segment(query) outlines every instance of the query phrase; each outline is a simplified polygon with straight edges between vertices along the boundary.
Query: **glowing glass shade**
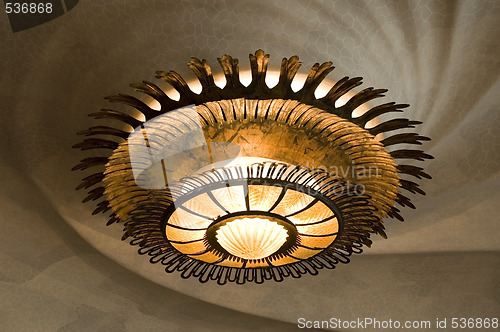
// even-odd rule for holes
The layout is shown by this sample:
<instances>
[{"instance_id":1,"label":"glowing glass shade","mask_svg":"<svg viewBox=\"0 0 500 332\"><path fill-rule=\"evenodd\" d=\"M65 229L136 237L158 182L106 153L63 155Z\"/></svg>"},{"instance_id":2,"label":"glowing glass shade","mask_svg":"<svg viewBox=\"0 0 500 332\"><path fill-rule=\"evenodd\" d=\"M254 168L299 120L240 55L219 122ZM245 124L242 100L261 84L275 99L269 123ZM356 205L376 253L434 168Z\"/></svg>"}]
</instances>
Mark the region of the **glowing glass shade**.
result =
<instances>
[{"instance_id":1,"label":"glowing glass shade","mask_svg":"<svg viewBox=\"0 0 500 332\"><path fill-rule=\"evenodd\" d=\"M220 245L230 253L238 257L246 259L260 259L269 256L278 250L286 241L288 234L284 227L273 221L265 219L252 217L233 220L220 228L217 232L216 238Z\"/></svg>"},{"instance_id":2,"label":"glowing glass shade","mask_svg":"<svg viewBox=\"0 0 500 332\"><path fill-rule=\"evenodd\" d=\"M245 204L245 194L242 186L235 186L231 187L227 187L218 189L211 191L215 199L222 204L223 202L225 208L230 212L235 212L242 211L246 209Z\"/></svg>"},{"instance_id":3,"label":"glowing glass shade","mask_svg":"<svg viewBox=\"0 0 500 332\"><path fill-rule=\"evenodd\" d=\"M196 197L196 199L192 199L183 204L182 206L187 209L188 212L194 212L199 214L208 218L214 218L224 213L224 211L220 206L216 205L212 199L205 193ZM179 226L187 226L193 223L191 219L193 215L184 215L185 219L180 220Z\"/></svg>"},{"instance_id":4,"label":"glowing glass shade","mask_svg":"<svg viewBox=\"0 0 500 332\"><path fill-rule=\"evenodd\" d=\"M236 180L233 182L228 182L220 188L214 188L195 196L178 206L168 218L165 231L166 236L175 248L186 255L193 255L192 258L224 266L242 267L243 262L239 261L236 257L247 260L245 267L268 267L270 262L262 261L262 258L271 257L273 266L280 266L301 259L306 259L316 255L333 243L339 232L339 222L333 210L310 194L277 185L257 184L242 184ZM273 215L287 220L300 237L299 246L286 249L290 251L283 256L274 256L294 235L279 221L274 219ZM237 167L239 174L244 175L243 171L247 166L238 165L230 169L215 171L219 173L218 178L227 172L233 172ZM221 255L217 253L217 245L233 256L221 259ZM221 226L216 226L221 218L232 218ZM263 169L269 169L271 162L262 164L262 170L253 174L260 174ZM209 232L210 227L218 227L213 236ZM233 213L240 216L230 217ZM282 171L284 177L288 171ZM291 253L294 258L286 256Z\"/></svg>"},{"instance_id":5,"label":"glowing glass shade","mask_svg":"<svg viewBox=\"0 0 500 332\"><path fill-rule=\"evenodd\" d=\"M256 185L249 185L249 200L250 208L254 210L263 211L267 211L272 208L272 207L277 200L279 196L282 191L281 187L272 186Z\"/></svg>"}]
</instances>

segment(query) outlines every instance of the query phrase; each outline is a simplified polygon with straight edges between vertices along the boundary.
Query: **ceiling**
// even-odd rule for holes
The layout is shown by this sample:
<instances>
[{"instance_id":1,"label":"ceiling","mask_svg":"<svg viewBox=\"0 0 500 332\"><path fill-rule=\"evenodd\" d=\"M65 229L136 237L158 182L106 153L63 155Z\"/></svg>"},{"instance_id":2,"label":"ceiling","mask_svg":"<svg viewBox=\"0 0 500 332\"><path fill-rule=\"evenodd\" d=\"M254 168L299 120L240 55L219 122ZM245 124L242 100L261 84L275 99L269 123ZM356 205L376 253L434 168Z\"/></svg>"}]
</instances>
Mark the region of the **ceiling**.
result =
<instances>
[{"instance_id":1,"label":"ceiling","mask_svg":"<svg viewBox=\"0 0 500 332\"><path fill-rule=\"evenodd\" d=\"M500 32L500 3L496 1L378 1L362 2L340 1L131 1L81 2L68 13L45 24L13 34L6 16L0 22L1 85L0 220L2 229L0 237L0 326L4 330L74 330L85 329L128 330L143 329L220 331L289 331L297 327L297 318L326 320L335 317L345 320L360 318L430 320L447 317L493 317L500 312L500 222L498 215L500 196L500 46L496 37ZM185 77L194 77L185 65L191 56L207 59L215 69L218 57L226 53L240 59L241 66L248 68L248 54L260 48L271 55L270 65L278 68L281 58L299 54L305 73L316 62L332 61L337 68L328 76L331 80L359 76L365 77L361 88L372 87L390 89L381 102L395 101L412 105L405 112L410 119L424 121L418 132L433 139L423 147L436 158L425 165L433 180L422 182L427 195L413 199L418 210L403 211L406 222L386 221L388 240L375 236L373 247L353 258L350 264L312 276L275 283L218 286L214 283L200 284L196 279L184 280L136 254L136 248L121 241L121 225L105 227L106 215L91 216L92 204L81 204L84 194L73 189L86 174L69 171L84 155L70 147L80 140L75 133L96 123L86 115L109 105L102 97L118 93L132 93L129 83L154 79L156 70L175 70Z\"/></svg>"}]
</instances>

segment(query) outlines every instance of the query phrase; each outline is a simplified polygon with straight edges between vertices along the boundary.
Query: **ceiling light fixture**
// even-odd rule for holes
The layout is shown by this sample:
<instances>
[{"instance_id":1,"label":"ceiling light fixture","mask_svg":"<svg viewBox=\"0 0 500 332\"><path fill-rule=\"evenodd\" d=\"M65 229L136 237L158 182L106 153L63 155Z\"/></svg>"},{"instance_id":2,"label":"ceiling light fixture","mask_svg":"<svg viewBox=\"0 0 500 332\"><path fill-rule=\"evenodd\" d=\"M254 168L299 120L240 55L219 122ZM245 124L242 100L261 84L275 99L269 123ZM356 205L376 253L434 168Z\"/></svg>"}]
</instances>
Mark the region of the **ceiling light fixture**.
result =
<instances>
[{"instance_id":1,"label":"ceiling light fixture","mask_svg":"<svg viewBox=\"0 0 500 332\"><path fill-rule=\"evenodd\" d=\"M219 283L252 281L258 283L268 280L282 281L285 276L299 277L305 273L315 274L322 268L333 269L338 262L347 263L352 253L362 253L362 245L371 246L370 233L377 233L385 237L383 219L387 217L403 220L395 204L415 208L404 192L424 194L418 184L405 177L430 178L420 167L403 163L397 164L395 160L421 160L433 158L419 150L406 148L394 149L399 144L420 144L429 138L405 130L421 123L402 118L391 119L370 127L366 124L386 113L399 112L409 105L389 103L367 108L360 116L355 113L369 101L382 96L386 90L369 88L354 94L351 90L361 84L361 78L344 78L333 84L327 93L317 98L315 93L333 68L331 62L313 65L301 89L291 88L301 64L296 56L282 60L277 84L271 88L266 84L269 55L260 50L250 55L251 81L247 87L241 83L238 60L226 55L219 59L226 83L219 88L206 61L193 58L187 63L201 83L201 93L195 93L181 76L174 72L157 72L157 77L170 85L180 95L177 101L155 83L145 82L130 85L137 91L154 99L160 109L151 108L149 101L138 96L120 95L108 97L109 101L126 105L130 109L121 111L105 109L90 115L96 118L121 121L94 127L79 133L88 137L73 147L83 149L108 149L109 153L84 159L74 169L101 167L98 172L85 177L77 189L92 188L84 201L101 199L94 213L112 211L108 224L124 222L124 239L131 238L131 244L139 246L139 253L150 256L150 262L164 264L167 272L179 271L183 278L196 277L201 281L215 280ZM380 135L397 130L403 131L381 139ZM348 99L339 105L340 98Z\"/></svg>"}]
</instances>

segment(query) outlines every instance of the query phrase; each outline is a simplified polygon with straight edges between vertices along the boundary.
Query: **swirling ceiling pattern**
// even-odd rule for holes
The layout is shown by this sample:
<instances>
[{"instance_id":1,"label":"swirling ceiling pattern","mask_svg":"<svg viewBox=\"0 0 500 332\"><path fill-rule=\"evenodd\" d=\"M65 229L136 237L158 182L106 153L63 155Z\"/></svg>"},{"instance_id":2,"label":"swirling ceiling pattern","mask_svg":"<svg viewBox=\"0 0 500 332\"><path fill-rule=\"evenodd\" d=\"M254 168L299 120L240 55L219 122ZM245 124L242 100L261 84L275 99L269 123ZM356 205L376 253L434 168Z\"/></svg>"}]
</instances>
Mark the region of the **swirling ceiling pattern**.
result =
<instances>
[{"instance_id":1,"label":"swirling ceiling pattern","mask_svg":"<svg viewBox=\"0 0 500 332\"><path fill-rule=\"evenodd\" d=\"M498 288L500 240L497 212L500 178L500 96L500 46L495 37L500 31L500 5L496 1L428 2L369 2L291 1L287 2L251 1L210 3L193 1L120 2L107 0L106 4L83 2L63 16L38 27L12 34L7 21L2 21L2 120L0 160L2 179L2 227L0 289L5 299L0 305L3 329L42 327L46 329L111 328L213 329L250 330L260 326L272 331L293 329L298 317L313 319L372 317L399 319L431 319L450 316L487 317L500 312ZM103 227L105 217L88 217L91 207L80 204L81 196L73 191L81 176L68 171L82 157L69 148L79 140L73 133L93 123L85 115L106 106L101 96L123 91L124 84L153 76L157 68L180 68L192 56L213 60L226 52L242 60L259 47L272 55L270 66L279 67L280 58L298 53L306 71L315 62L333 60L336 67L330 78L335 81L346 75L364 77L364 86L388 87L387 99L407 102L409 117L426 122L420 128L421 134L434 138L425 149L436 158L427 169L434 179L423 184L428 196L416 200L419 210L404 212L405 224L391 223L391 234L387 241L374 241L373 248L343 268L312 278L267 285L205 285L165 275L161 269L136 256L134 248L120 241L121 227ZM187 70L180 75L191 77Z\"/></svg>"}]
</instances>

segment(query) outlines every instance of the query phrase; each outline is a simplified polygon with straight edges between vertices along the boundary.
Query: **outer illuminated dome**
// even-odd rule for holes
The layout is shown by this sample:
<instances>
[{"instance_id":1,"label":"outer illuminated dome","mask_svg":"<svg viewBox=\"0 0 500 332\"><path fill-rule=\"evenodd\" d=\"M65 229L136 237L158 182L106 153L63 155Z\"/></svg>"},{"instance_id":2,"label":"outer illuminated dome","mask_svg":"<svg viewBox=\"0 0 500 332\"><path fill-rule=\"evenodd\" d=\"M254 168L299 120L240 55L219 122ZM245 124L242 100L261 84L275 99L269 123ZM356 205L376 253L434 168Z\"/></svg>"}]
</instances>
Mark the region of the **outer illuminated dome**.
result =
<instances>
[{"instance_id":1,"label":"outer illuminated dome","mask_svg":"<svg viewBox=\"0 0 500 332\"><path fill-rule=\"evenodd\" d=\"M420 122L397 118L367 128L367 123L385 113L396 112L407 106L390 103L372 107L356 118L352 114L357 108L386 91L370 88L353 95L340 107L336 102L360 83L360 78L345 78L335 83L324 97L317 99L314 92L333 68L329 62L313 65L301 90L295 91L290 87L300 65L296 56L282 60L278 84L270 89L265 82L269 55L260 50L250 57L252 82L247 86L241 85L237 60L225 55L219 61L227 81L223 88L217 87L207 62L192 58L188 64L197 76L202 86L201 94L194 93L176 72L158 72L158 77L172 86L180 95L179 100L173 100L154 83L146 82L131 85L137 90L153 98L160 106L159 110L152 109L145 100L125 95L107 97L111 101L131 106L130 112L105 109L91 116L122 121L124 126L96 126L80 134L99 137L86 139L75 147L83 149L110 149L112 154L84 159L75 169L104 166L104 170L84 178L79 188L93 187L85 201L104 196L94 213L112 211L109 223L124 222L124 238L132 238L131 244L140 246L139 253L150 256L151 263L164 263L167 272L179 271L184 279L193 276L204 282L212 279L219 283L273 280L279 281L288 276L298 277L306 273L316 274L320 268L333 268L339 262L348 263L350 254L362 252L362 245L371 245L370 232L385 235L382 220L387 217L402 219L395 204L414 207L403 191L424 194L416 183L406 177L431 178L419 167L394 161L407 159L422 160L432 157L420 151L406 148L388 150L399 144L419 144L428 138L401 129L412 128ZM381 133L398 131L379 140Z\"/></svg>"}]
</instances>

